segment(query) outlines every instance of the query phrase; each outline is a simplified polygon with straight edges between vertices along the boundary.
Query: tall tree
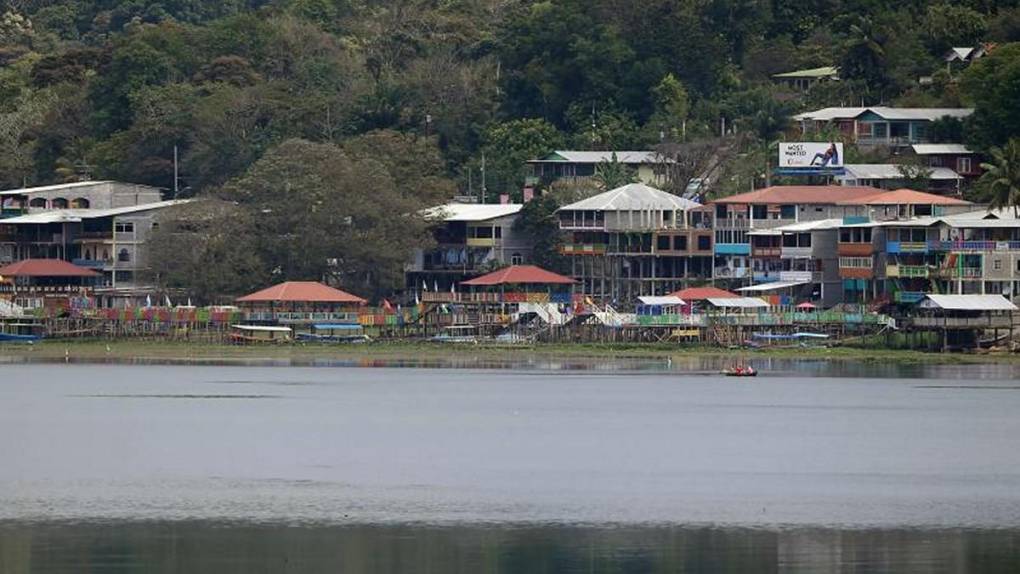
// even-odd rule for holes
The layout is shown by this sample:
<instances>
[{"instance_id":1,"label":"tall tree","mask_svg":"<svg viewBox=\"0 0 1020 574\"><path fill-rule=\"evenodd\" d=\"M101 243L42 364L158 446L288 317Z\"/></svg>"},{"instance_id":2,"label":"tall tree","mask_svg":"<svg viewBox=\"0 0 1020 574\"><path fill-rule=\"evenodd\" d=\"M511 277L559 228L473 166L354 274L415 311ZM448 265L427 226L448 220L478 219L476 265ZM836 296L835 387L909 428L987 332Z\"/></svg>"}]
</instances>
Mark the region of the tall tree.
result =
<instances>
[{"instance_id":1,"label":"tall tree","mask_svg":"<svg viewBox=\"0 0 1020 574\"><path fill-rule=\"evenodd\" d=\"M1012 138L1002 148L994 147L990 149L991 162L980 164L985 171L979 181L978 185L991 209L1000 209L1013 208L1015 218L1020 216L1020 138Z\"/></svg>"}]
</instances>

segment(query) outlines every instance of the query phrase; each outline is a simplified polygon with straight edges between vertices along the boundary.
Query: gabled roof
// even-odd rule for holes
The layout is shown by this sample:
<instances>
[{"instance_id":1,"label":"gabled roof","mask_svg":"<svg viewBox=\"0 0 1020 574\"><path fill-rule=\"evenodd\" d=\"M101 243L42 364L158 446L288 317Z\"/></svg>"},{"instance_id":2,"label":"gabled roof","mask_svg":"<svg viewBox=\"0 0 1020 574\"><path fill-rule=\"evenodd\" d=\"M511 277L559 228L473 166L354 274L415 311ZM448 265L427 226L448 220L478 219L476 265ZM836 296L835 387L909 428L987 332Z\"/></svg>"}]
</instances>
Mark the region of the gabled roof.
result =
<instances>
[{"instance_id":1,"label":"gabled roof","mask_svg":"<svg viewBox=\"0 0 1020 574\"><path fill-rule=\"evenodd\" d=\"M713 200L713 204L836 204L840 202L884 192L874 187L862 186L840 186L836 185L824 186L793 185L791 186L775 186Z\"/></svg>"},{"instance_id":2,"label":"gabled roof","mask_svg":"<svg viewBox=\"0 0 1020 574\"><path fill-rule=\"evenodd\" d=\"M930 294L918 305L923 308L934 308L946 310L973 311L1014 311L1018 310L1017 306L1001 295L950 295Z\"/></svg>"},{"instance_id":3,"label":"gabled roof","mask_svg":"<svg viewBox=\"0 0 1020 574\"><path fill-rule=\"evenodd\" d=\"M887 180L901 179L905 177L900 170L900 164L844 164L847 174L839 178ZM963 179L962 177L950 168L942 167L926 167L926 171L931 172L926 179L942 181Z\"/></svg>"},{"instance_id":4,"label":"gabled roof","mask_svg":"<svg viewBox=\"0 0 1020 574\"><path fill-rule=\"evenodd\" d=\"M61 209L42 211L25 215L2 219L2 224L37 224L60 223L77 223L83 220L131 214L181 205L195 201L190 199L182 199L148 203L137 205L106 209Z\"/></svg>"},{"instance_id":5,"label":"gabled roof","mask_svg":"<svg viewBox=\"0 0 1020 574\"><path fill-rule=\"evenodd\" d=\"M37 193L50 192L69 191L77 189L109 184L118 184L131 187L153 190L158 190L159 188L147 185L113 181L114 180L99 180L97 181L91 181L73 182L6 190L0 191L0 196L25 195L29 195Z\"/></svg>"},{"instance_id":6,"label":"gabled roof","mask_svg":"<svg viewBox=\"0 0 1020 574\"><path fill-rule=\"evenodd\" d=\"M236 299L237 302L302 302L325 303L342 303L365 304L366 300L355 295L328 286L318 282L306 281L287 281Z\"/></svg>"},{"instance_id":7,"label":"gabled roof","mask_svg":"<svg viewBox=\"0 0 1020 574\"><path fill-rule=\"evenodd\" d=\"M817 78L834 77L838 75L838 68L833 66L824 66L822 67L799 70L777 74L773 74L773 78Z\"/></svg>"},{"instance_id":8,"label":"gabled roof","mask_svg":"<svg viewBox=\"0 0 1020 574\"><path fill-rule=\"evenodd\" d=\"M883 192L871 196L840 202L839 205L939 205L943 206L956 205L972 205L971 202L956 198L932 194L904 188L893 191Z\"/></svg>"},{"instance_id":9,"label":"gabled roof","mask_svg":"<svg viewBox=\"0 0 1020 574\"><path fill-rule=\"evenodd\" d=\"M705 300L710 299L738 298L739 295L723 289L712 286L705 286L703 287L692 287L680 290L670 294L672 296L677 297L685 301Z\"/></svg>"},{"instance_id":10,"label":"gabled roof","mask_svg":"<svg viewBox=\"0 0 1020 574\"><path fill-rule=\"evenodd\" d=\"M612 161L612 157L615 152L618 163L629 164L644 164L661 163L664 159L654 151L593 151L558 150L543 158L535 160L530 160L529 163L584 163L588 164Z\"/></svg>"},{"instance_id":11,"label":"gabled roof","mask_svg":"<svg viewBox=\"0 0 1020 574\"><path fill-rule=\"evenodd\" d=\"M973 114L973 108L897 108L881 106L873 107L831 107L797 114L793 116L794 120L830 121L837 119L854 119L868 111L888 120L924 120L931 121L944 117L955 117L962 118Z\"/></svg>"},{"instance_id":12,"label":"gabled roof","mask_svg":"<svg viewBox=\"0 0 1020 574\"><path fill-rule=\"evenodd\" d=\"M560 208L560 210L630 211L641 210L687 210L702 207L699 203L674 195L640 183L632 183L602 193Z\"/></svg>"},{"instance_id":13,"label":"gabled roof","mask_svg":"<svg viewBox=\"0 0 1020 574\"><path fill-rule=\"evenodd\" d=\"M975 50L973 47L953 47L947 53L944 59L947 61L966 61Z\"/></svg>"},{"instance_id":14,"label":"gabled roof","mask_svg":"<svg viewBox=\"0 0 1020 574\"><path fill-rule=\"evenodd\" d=\"M0 276L29 277L90 277L99 276L100 274L90 269L84 268L59 259L26 259L0 268Z\"/></svg>"},{"instance_id":15,"label":"gabled roof","mask_svg":"<svg viewBox=\"0 0 1020 574\"><path fill-rule=\"evenodd\" d=\"M533 265L514 265L460 283L469 286L488 286L518 284L572 284L576 282L572 279Z\"/></svg>"},{"instance_id":16,"label":"gabled roof","mask_svg":"<svg viewBox=\"0 0 1020 574\"><path fill-rule=\"evenodd\" d=\"M448 222L468 222L485 221L518 213L523 208L523 204L478 204L450 203L425 210L424 214L427 219L441 219Z\"/></svg>"},{"instance_id":17,"label":"gabled roof","mask_svg":"<svg viewBox=\"0 0 1020 574\"><path fill-rule=\"evenodd\" d=\"M915 154L920 155L958 154L974 154L965 144L948 143L946 144L916 144L911 147Z\"/></svg>"}]
</instances>

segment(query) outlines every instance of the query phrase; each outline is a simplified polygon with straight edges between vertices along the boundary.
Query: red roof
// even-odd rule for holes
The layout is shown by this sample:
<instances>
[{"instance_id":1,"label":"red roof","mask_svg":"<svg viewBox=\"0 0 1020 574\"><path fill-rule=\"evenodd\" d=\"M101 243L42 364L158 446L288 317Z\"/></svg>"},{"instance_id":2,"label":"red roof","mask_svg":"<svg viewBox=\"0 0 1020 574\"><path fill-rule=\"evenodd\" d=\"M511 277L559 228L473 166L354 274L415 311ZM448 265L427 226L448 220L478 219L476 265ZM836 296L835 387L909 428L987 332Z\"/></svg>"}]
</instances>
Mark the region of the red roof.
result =
<instances>
[{"instance_id":1,"label":"red roof","mask_svg":"<svg viewBox=\"0 0 1020 574\"><path fill-rule=\"evenodd\" d=\"M693 287L680 290L669 294L670 296L674 296L686 301L706 300L710 298L736 298L741 297L734 293L716 287L708 286L703 287Z\"/></svg>"},{"instance_id":2,"label":"red roof","mask_svg":"<svg viewBox=\"0 0 1020 574\"><path fill-rule=\"evenodd\" d=\"M99 276L100 274L90 269L78 266L62 260L54 259L27 259L0 268L0 276L10 276L57 277L88 277Z\"/></svg>"},{"instance_id":3,"label":"red roof","mask_svg":"<svg viewBox=\"0 0 1020 574\"><path fill-rule=\"evenodd\" d=\"M972 203L962 199L932 194L904 188L898 190L881 192L874 195L838 202L842 205L906 205L910 204L929 205L968 205Z\"/></svg>"},{"instance_id":4,"label":"red roof","mask_svg":"<svg viewBox=\"0 0 1020 574\"><path fill-rule=\"evenodd\" d=\"M310 302L333 303L350 303L363 304L368 301L357 296L328 286L318 282L304 281L290 281L281 283L245 296L238 298L236 302Z\"/></svg>"},{"instance_id":5,"label":"red roof","mask_svg":"<svg viewBox=\"0 0 1020 574\"><path fill-rule=\"evenodd\" d=\"M775 186L713 200L711 203L722 204L835 204L856 199L888 192L872 187L864 186L840 186L832 185L824 186L792 185L790 186Z\"/></svg>"},{"instance_id":6,"label":"red roof","mask_svg":"<svg viewBox=\"0 0 1020 574\"><path fill-rule=\"evenodd\" d=\"M462 285L475 286L489 286L505 284L574 284L574 280L568 277L554 273L533 265L517 265L504 268L493 272L461 283Z\"/></svg>"}]
</instances>

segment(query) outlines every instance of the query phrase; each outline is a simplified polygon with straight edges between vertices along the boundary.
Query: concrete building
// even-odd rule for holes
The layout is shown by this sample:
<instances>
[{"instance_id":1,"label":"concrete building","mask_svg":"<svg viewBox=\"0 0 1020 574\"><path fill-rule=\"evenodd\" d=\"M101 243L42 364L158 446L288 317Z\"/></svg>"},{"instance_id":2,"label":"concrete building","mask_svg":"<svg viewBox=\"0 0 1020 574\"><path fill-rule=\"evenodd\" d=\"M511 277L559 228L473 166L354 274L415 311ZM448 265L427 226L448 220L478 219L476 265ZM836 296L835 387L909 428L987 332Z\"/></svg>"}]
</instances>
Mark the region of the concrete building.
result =
<instances>
[{"instance_id":1,"label":"concrete building","mask_svg":"<svg viewBox=\"0 0 1020 574\"><path fill-rule=\"evenodd\" d=\"M574 183L594 183L593 178L600 163L612 161L615 153L616 161L634 170L639 180L650 185L662 184L666 176L659 173L657 167L667 160L653 151L590 151L558 150L542 158L528 161L528 183L532 185L542 182L567 181Z\"/></svg>"},{"instance_id":2,"label":"concrete building","mask_svg":"<svg viewBox=\"0 0 1020 574\"><path fill-rule=\"evenodd\" d=\"M712 260L712 213L697 203L642 184L629 184L562 207L558 212L560 229L566 233L562 253L571 258L572 276L579 281L579 288L582 293L607 302L629 302L641 295L663 295L697 282L703 282L711 278Z\"/></svg>"},{"instance_id":3,"label":"concrete building","mask_svg":"<svg viewBox=\"0 0 1020 574\"><path fill-rule=\"evenodd\" d=\"M862 146L882 146L894 148L906 148L912 145L929 142L929 129L932 122L944 118L965 118L973 113L973 108L896 108L879 106L877 107L830 107L794 115L793 119L800 124L802 134L807 135L818 132L830 127L838 130L845 138Z\"/></svg>"},{"instance_id":4,"label":"concrete building","mask_svg":"<svg viewBox=\"0 0 1020 574\"><path fill-rule=\"evenodd\" d=\"M532 239L515 230L514 225L520 215L523 204L477 204L451 203L430 209L425 216L434 222L433 232L436 247L426 250L418 250L405 271L406 285L411 291L432 290L447 290L464 280L506 265L517 265L530 262L533 244Z\"/></svg>"},{"instance_id":5,"label":"concrete building","mask_svg":"<svg viewBox=\"0 0 1020 574\"><path fill-rule=\"evenodd\" d=\"M882 189L898 189L903 187L908 178L904 170L917 169L913 166L903 166L896 164L844 164L845 173L834 178L842 185L861 186L869 186ZM927 192L945 195L960 195L964 178L948 167L924 167L924 172Z\"/></svg>"}]
</instances>

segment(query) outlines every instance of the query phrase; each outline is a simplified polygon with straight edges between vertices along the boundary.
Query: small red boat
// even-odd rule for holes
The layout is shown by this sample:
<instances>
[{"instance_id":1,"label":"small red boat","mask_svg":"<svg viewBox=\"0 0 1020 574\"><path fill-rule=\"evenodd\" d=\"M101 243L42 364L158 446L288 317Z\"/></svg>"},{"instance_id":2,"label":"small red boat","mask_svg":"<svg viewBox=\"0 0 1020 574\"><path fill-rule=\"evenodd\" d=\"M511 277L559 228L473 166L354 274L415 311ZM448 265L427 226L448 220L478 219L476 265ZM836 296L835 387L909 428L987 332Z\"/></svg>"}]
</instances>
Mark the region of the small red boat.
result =
<instances>
[{"instance_id":1,"label":"small red boat","mask_svg":"<svg viewBox=\"0 0 1020 574\"><path fill-rule=\"evenodd\" d=\"M731 368L724 370L723 373L725 376L744 377L753 377L757 375L757 371L751 366L735 366Z\"/></svg>"}]
</instances>

